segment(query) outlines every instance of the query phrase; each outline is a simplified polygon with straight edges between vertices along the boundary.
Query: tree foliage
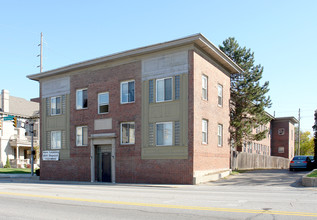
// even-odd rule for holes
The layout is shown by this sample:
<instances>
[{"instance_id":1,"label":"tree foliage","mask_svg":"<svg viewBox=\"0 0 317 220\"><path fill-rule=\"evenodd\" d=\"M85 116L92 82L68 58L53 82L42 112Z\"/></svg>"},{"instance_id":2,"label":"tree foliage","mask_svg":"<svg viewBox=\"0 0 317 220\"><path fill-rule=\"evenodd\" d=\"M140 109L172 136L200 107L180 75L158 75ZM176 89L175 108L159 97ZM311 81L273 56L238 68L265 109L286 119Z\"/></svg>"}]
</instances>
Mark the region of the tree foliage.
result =
<instances>
[{"instance_id":1,"label":"tree foliage","mask_svg":"<svg viewBox=\"0 0 317 220\"><path fill-rule=\"evenodd\" d=\"M315 138L311 137L311 133L309 131L303 132L301 130L300 135L300 154L303 155L313 155L314 153L314 139Z\"/></svg>"},{"instance_id":2,"label":"tree foliage","mask_svg":"<svg viewBox=\"0 0 317 220\"><path fill-rule=\"evenodd\" d=\"M269 90L269 82L266 82L262 85L260 81L262 78L263 68L260 64L256 65L253 52L245 47L240 47L237 41L232 36L224 41L219 47L223 52L244 70L243 72L235 74L231 74L231 89L230 124L230 129L231 139L233 143L238 150L241 150L243 142L247 140L262 140L267 134L268 130L264 130L256 134L252 132L256 127L267 124L271 120L265 111L266 108L271 106L271 101L269 96L266 96Z\"/></svg>"},{"instance_id":3,"label":"tree foliage","mask_svg":"<svg viewBox=\"0 0 317 220\"><path fill-rule=\"evenodd\" d=\"M314 114L314 116L315 122L313 126L314 134L314 159L316 164L317 158L317 109Z\"/></svg>"}]
</instances>

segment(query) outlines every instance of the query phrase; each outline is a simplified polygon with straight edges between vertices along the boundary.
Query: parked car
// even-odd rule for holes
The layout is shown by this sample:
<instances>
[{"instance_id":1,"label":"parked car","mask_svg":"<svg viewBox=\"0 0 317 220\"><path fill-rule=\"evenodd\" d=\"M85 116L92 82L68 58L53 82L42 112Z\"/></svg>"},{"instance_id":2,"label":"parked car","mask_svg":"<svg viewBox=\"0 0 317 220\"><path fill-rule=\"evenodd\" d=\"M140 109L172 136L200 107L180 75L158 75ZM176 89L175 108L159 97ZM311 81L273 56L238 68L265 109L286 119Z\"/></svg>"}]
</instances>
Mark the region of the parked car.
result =
<instances>
[{"instance_id":1,"label":"parked car","mask_svg":"<svg viewBox=\"0 0 317 220\"><path fill-rule=\"evenodd\" d=\"M311 164L311 160L310 156L295 156L290 162L290 171L297 169L307 169L309 168L309 164Z\"/></svg>"}]
</instances>

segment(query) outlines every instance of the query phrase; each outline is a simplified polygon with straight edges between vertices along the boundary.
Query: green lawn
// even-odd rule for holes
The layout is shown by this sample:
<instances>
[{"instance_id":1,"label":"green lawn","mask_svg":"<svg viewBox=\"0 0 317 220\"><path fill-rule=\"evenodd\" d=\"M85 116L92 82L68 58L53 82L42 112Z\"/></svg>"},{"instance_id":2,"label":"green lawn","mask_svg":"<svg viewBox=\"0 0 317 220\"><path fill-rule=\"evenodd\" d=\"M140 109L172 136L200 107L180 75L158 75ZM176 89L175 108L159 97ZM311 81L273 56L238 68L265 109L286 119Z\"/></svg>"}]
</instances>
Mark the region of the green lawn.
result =
<instances>
[{"instance_id":1,"label":"green lawn","mask_svg":"<svg viewBox=\"0 0 317 220\"><path fill-rule=\"evenodd\" d=\"M31 169L25 168L0 168L0 174L29 174L31 173Z\"/></svg>"},{"instance_id":2,"label":"green lawn","mask_svg":"<svg viewBox=\"0 0 317 220\"><path fill-rule=\"evenodd\" d=\"M314 171L310 174L306 177L317 177L317 170Z\"/></svg>"}]
</instances>

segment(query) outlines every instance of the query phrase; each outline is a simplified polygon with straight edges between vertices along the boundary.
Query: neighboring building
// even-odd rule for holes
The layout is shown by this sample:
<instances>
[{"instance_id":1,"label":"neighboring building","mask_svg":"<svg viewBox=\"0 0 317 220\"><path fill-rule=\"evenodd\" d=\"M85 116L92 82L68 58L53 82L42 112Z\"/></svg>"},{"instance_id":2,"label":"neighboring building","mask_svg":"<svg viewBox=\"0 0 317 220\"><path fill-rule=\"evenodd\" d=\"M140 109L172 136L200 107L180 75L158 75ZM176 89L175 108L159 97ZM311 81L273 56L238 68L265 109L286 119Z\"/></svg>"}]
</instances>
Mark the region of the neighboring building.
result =
<instances>
[{"instance_id":1,"label":"neighboring building","mask_svg":"<svg viewBox=\"0 0 317 220\"><path fill-rule=\"evenodd\" d=\"M294 156L295 148L295 127L294 125L298 123L297 119L293 117L280 117L278 118L274 118L271 122L272 129L271 131L272 135L271 148L272 153L270 154L273 156L285 157L291 160Z\"/></svg>"},{"instance_id":2,"label":"neighboring building","mask_svg":"<svg viewBox=\"0 0 317 220\"><path fill-rule=\"evenodd\" d=\"M242 151L243 152L257 154L265 155L270 156L271 154L271 137L270 133L271 127L271 122L269 122L265 125L259 126L253 130L253 133L256 134L265 130L268 130L266 137L262 140L258 141L247 141L243 144Z\"/></svg>"},{"instance_id":3,"label":"neighboring building","mask_svg":"<svg viewBox=\"0 0 317 220\"><path fill-rule=\"evenodd\" d=\"M209 180L210 174L229 170L230 155L229 136L230 75L242 71L235 63L201 34L197 34L189 37L127 51L28 76L32 80L40 81L41 115L41 179L138 183L167 183L194 184Z\"/></svg>"},{"instance_id":4,"label":"neighboring building","mask_svg":"<svg viewBox=\"0 0 317 220\"><path fill-rule=\"evenodd\" d=\"M241 152L243 152L263 155L284 157L289 159L293 158L295 150L295 136L294 134L295 130L294 126L298 123L297 119L293 117L282 117L276 118L268 114L271 119L271 121L264 126L260 126L254 129L253 133L255 134L264 130L268 130L267 137L260 141L246 141L243 145Z\"/></svg>"},{"instance_id":5,"label":"neighboring building","mask_svg":"<svg viewBox=\"0 0 317 220\"><path fill-rule=\"evenodd\" d=\"M8 158L10 161L11 167L25 167L30 166L31 150L31 135L29 123L31 122L30 118L35 118L33 121L35 122L34 129L34 146L39 146L39 103L28 101L22 98L11 96L9 95L9 91L3 89L0 95L0 123L1 127L0 132L0 167L4 167ZM17 116L17 127L13 127L13 123L11 120L5 121L4 117L10 116Z\"/></svg>"}]
</instances>

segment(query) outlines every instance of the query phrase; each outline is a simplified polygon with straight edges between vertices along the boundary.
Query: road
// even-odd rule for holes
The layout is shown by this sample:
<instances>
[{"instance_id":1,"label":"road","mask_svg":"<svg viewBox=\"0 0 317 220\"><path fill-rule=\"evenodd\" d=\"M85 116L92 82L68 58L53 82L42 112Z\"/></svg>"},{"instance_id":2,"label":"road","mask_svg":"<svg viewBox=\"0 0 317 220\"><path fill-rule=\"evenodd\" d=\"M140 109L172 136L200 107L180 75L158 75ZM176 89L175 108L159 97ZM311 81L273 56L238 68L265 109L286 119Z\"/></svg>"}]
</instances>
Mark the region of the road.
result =
<instances>
[{"instance_id":1,"label":"road","mask_svg":"<svg viewBox=\"0 0 317 220\"><path fill-rule=\"evenodd\" d=\"M0 178L0 219L148 219L226 219L317 219L317 188L306 188L301 186L300 179L307 171L293 172L286 170L261 170L248 172L215 182L192 186L188 185L159 185L137 184L102 184L80 183L52 182L35 181L15 178Z\"/></svg>"}]
</instances>

